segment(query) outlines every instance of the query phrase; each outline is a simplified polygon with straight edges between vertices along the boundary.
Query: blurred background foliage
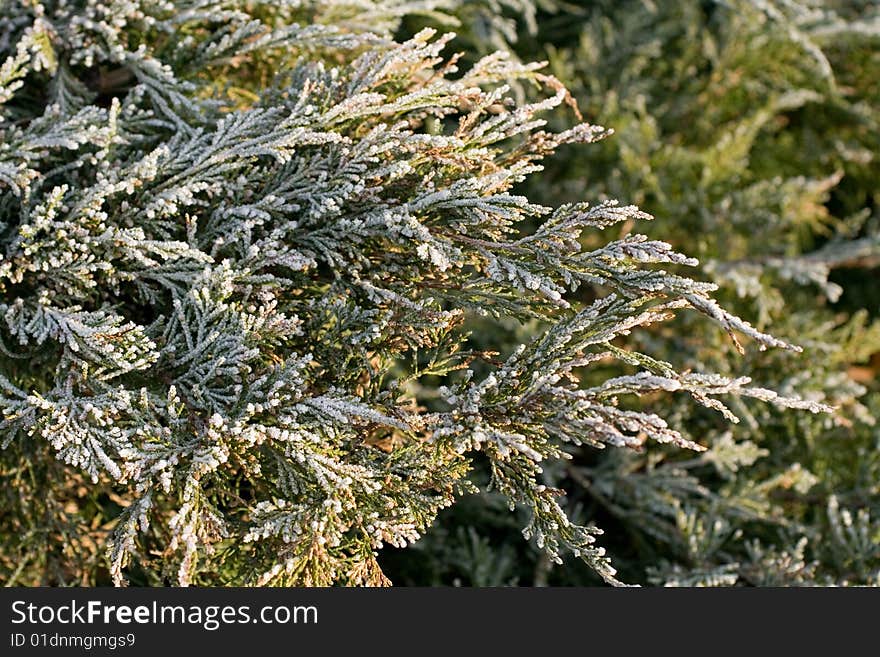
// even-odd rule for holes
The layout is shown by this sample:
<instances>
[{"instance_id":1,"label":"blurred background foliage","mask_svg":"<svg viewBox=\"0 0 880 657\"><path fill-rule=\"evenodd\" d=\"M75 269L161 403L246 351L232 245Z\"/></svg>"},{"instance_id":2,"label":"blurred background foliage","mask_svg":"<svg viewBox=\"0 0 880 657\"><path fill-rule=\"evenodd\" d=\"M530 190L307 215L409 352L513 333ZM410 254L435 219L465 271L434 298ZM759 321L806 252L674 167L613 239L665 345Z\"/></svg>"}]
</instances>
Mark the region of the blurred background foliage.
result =
<instances>
[{"instance_id":1,"label":"blurred background foliage","mask_svg":"<svg viewBox=\"0 0 880 657\"><path fill-rule=\"evenodd\" d=\"M528 0L467 0L453 5L459 49L472 55L506 46L524 60L547 60L549 71L569 87L585 120L614 129L615 134L597 145L565 147L523 191L534 201L550 204L611 198L639 205L656 219L636 228L700 259L704 275L719 285L722 304L761 327L804 347L804 353L737 351L736 343L707 323L682 317L678 323L627 338L684 370L690 367L749 377L762 386L830 402L839 409L832 418L777 410L765 404L740 402L736 410L745 420L731 430L720 418L683 400L643 398L640 403L664 414L710 450L696 456L652 445L641 451L573 449L571 462L545 471L546 481L569 491L568 510L580 522L594 522L605 530L604 542L624 582L659 585L880 585L880 443L878 379L880 360L880 5L870 0L607 0L533 3ZM516 535L520 523L503 504L482 497L466 501L442 514L434 529L412 549L383 551L382 564L395 584L508 585L574 585L599 583L597 577L571 559L557 567ZM506 326L511 344L528 339L535 326ZM412 31L437 17L409 16L400 31ZM554 117L554 128L568 127L577 119L570 108ZM477 346L488 327L473 323L471 340Z\"/></svg>"}]
</instances>

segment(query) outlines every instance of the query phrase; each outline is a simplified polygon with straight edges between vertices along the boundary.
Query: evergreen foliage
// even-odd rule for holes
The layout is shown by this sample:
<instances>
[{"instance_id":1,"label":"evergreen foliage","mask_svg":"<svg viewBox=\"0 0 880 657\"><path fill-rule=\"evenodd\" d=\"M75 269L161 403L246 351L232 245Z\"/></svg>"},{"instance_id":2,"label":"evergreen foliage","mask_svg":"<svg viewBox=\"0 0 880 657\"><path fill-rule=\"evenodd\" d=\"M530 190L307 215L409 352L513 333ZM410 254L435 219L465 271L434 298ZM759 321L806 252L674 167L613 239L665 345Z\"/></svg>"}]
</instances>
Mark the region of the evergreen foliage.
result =
<instances>
[{"instance_id":1,"label":"evergreen foliage","mask_svg":"<svg viewBox=\"0 0 880 657\"><path fill-rule=\"evenodd\" d=\"M518 2L3 0L0 13L0 575L7 584L387 585L378 551L430 538L439 512L483 498L486 510L514 508L547 573L565 554L577 557L609 584L619 581L587 510L566 509L563 479L608 502L603 514L616 523L607 543L635 546L679 532L690 562L665 556L641 565L655 566L657 582L739 579L743 567L726 557L738 523L765 522L779 507L763 505L776 488L807 495L817 475L787 455L786 429L807 439L843 424L859 386L834 387L827 370L803 368L802 344L840 369L853 359L805 332L791 332L789 341L769 335L770 305L732 303L755 327L726 310L713 297L716 285L690 277L692 244L660 241L663 225L680 230L658 210L657 236L630 232L650 217L594 189L553 204L524 191L562 176L540 171L555 151L608 153L597 142L608 134L590 123L570 125L578 112L569 90L543 68L499 52L460 61L430 28L394 39L404 15L512 39L510 18L479 23L497 7L531 16L534 9ZM826 497L830 540L822 544L859 573L875 567L876 527L844 494ZM748 542L765 580L781 572L805 582L810 535L794 547ZM795 265L767 264L783 281L818 280L834 296L821 268L871 250L863 237L820 247L845 256L796 274L799 252L783 252ZM459 560L482 568L481 581L492 584L516 558L493 560L481 532L493 524L455 531L470 544ZM830 187L808 181L779 189L818 204ZM750 480L748 465L772 458L769 474ZM544 117L567 111L567 126L550 131ZM868 214L843 222L851 232L868 229ZM722 483L702 483L696 473L715 468ZM742 416L749 434L735 436L726 428ZM719 334L747 356L736 365Z\"/></svg>"},{"instance_id":2,"label":"evergreen foliage","mask_svg":"<svg viewBox=\"0 0 880 657\"><path fill-rule=\"evenodd\" d=\"M568 84L586 118L614 128L617 134L589 149L566 149L547 161L547 170L523 191L544 203L562 203L578 197L621 198L659 218L638 228L700 259L724 306L805 347L808 357L783 351L750 351L739 360L732 345L704 324L684 317L669 329L632 334L628 345L667 357L678 369L713 370L730 377L747 376L780 391L796 389L839 410L832 416L782 413L750 402L735 408L744 421L732 427L669 399L657 401L688 437L710 448L697 458L671 450L583 452L552 475L554 484L568 490L572 516L596 519L606 530L608 548L626 581L673 585L878 584L880 573L880 476L877 379L880 328L876 282L880 240L877 182L880 178L880 14L874 2L767 2L756 0L688 2L585 2L579 11L543 16L538 36L519 46L524 57L544 49L553 73ZM511 565L494 583L588 583L594 580L573 568L549 569L539 553L523 550L505 560ZM472 582L478 569L454 566L442 542L455 542L456 528L446 538L421 546L439 581ZM480 543L510 545L505 522L456 511L445 522L468 528ZM399 565L408 581L419 581L412 565Z\"/></svg>"}]
</instances>

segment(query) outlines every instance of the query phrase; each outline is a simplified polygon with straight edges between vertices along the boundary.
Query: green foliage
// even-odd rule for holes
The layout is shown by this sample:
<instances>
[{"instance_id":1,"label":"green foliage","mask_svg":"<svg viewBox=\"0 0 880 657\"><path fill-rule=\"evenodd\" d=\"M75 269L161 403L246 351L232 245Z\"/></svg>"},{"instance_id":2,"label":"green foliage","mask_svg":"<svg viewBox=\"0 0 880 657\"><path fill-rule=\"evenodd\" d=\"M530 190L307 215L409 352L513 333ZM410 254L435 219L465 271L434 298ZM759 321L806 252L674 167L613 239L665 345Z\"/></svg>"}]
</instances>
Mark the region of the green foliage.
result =
<instances>
[{"instance_id":1,"label":"green foliage","mask_svg":"<svg viewBox=\"0 0 880 657\"><path fill-rule=\"evenodd\" d=\"M783 29L780 51L793 46L810 57L779 58L760 103L732 88L713 121L697 122L685 89L673 93L699 137L693 143L663 136L663 87L641 115L632 108L652 78L641 55L642 13L614 31L635 41L600 72L576 72L579 33L558 44L552 62L578 95L621 98L606 119L632 136L626 141L592 124L571 125L573 98L556 76L500 52L477 57L478 44L514 39L512 17L524 16L523 49L542 37L531 2L372 1L238 2L233 0L6 2L0 14L0 466L5 490L0 511L0 575L7 584L381 584L396 580L475 585L575 581L754 584L873 581L877 565L875 405L846 374L880 337L866 313L820 318L805 280L833 301L842 290L826 279L832 267L875 256L870 191L876 133L870 102L843 84L870 86L875 23L766 5L742 24L761 41ZM819 42L831 24L864 45L846 78ZM471 51L461 64L432 29L395 40L391 34L421 21L460 26ZM583 10L552 2L543 7L559 20L593 11L582 47L598 51L613 6ZM694 251L739 296L722 291L726 304L760 321L755 327L715 302L716 285L688 277ZM610 199L614 190L660 216L652 237L629 232L651 217ZM673 14L650 47L671 43L677 60L682 19ZM817 104L828 121L778 122ZM766 135L781 142L752 167L749 157ZM808 145L824 153L801 170L790 160ZM863 198L832 204L852 176ZM789 91L800 65L816 89ZM725 11L712 9L708 25L726 30ZM759 209L768 227L762 234L746 226ZM546 122L566 106L565 124L551 131ZM739 219L707 227L720 208ZM686 65L680 80L698 86L699 77ZM841 114L862 120L837 133ZM607 177L583 176L599 162Z\"/></svg>"},{"instance_id":2,"label":"green foliage","mask_svg":"<svg viewBox=\"0 0 880 657\"><path fill-rule=\"evenodd\" d=\"M544 16L538 37L520 47L524 57L544 48L553 73L568 84L584 115L616 131L592 149L565 149L549 161L541 179L523 188L531 198L556 204L586 195L635 203L658 219L640 228L699 259L726 306L806 348L808 357L781 351L752 352L735 359L734 346L700 323L687 320L628 338L629 346L665 356L679 370L711 368L732 377L748 376L779 391L795 389L838 408L833 417L795 415L747 402L735 408L744 421L732 428L705 414L659 400L689 438L711 447L697 458L652 446L641 452L578 453L569 467L554 474L553 483L567 489L580 517L595 519L606 531L608 548L625 580L657 584L697 585L876 584L880 575L880 475L877 378L880 327L876 281L880 241L877 182L880 178L880 14L874 2L767 2L751 0L720 2L584 2L580 12ZM590 582L571 568L552 572L554 583ZM539 559L525 551L520 558L538 568ZM466 514L448 520L470 525Z\"/></svg>"}]
</instances>

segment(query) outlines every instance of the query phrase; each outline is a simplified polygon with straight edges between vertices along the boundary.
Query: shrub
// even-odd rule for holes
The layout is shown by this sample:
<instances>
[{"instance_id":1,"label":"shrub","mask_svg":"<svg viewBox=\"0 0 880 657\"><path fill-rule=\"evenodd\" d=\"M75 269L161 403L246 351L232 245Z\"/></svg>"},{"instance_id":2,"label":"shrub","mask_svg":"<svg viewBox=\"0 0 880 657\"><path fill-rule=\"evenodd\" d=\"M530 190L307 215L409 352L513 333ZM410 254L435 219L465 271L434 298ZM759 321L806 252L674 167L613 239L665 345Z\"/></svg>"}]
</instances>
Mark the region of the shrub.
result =
<instances>
[{"instance_id":1,"label":"shrub","mask_svg":"<svg viewBox=\"0 0 880 657\"><path fill-rule=\"evenodd\" d=\"M214 2L6 2L0 23L1 138L0 384L3 488L1 565L6 583L97 583L107 580L148 584L385 584L376 556L382 545L407 546L428 529L439 511L475 487L467 476L477 460L486 465L494 489L529 515L524 532L554 560L571 551L610 582L617 581L591 525L572 524L557 501L561 492L541 482L542 463L566 458L571 445L641 449L650 440L696 450L703 448L647 409L627 408L626 398L680 391L732 421L719 396L747 397L819 412L826 406L750 386L748 379L685 371L619 342L624 335L692 308L764 347L789 346L721 309L709 295L715 287L659 268L696 264L662 242L630 234L592 249L583 248L584 233L647 217L635 208L609 202L538 206L511 189L540 171L539 162L562 145L594 142L605 132L589 124L549 133L538 115L571 100L564 86L534 66L494 53L461 72L430 30L400 44L388 38L402 4ZM478 348L469 333L476 317L488 328L530 321L535 336L515 347ZM538 85L546 94L529 105L511 100L505 80ZM492 344L491 328L478 341Z\"/></svg>"},{"instance_id":2,"label":"shrub","mask_svg":"<svg viewBox=\"0 0 880 657\"><path fill-rule=\"evenodd\" d=\"M732 378L745 375L781 391L794 390L839 408L835 416L780 413L765 405L735 402L743 422L733 427L668 397L650 402L692 439L710 448L698 457L652 445L641 451L581 451L563 466L546 469L547 482L569 490L567 511L575 518L594 519L606 530L606 543L624 580L660 584L877 584L880 573L880 446L875 419L879 410L876 379L880 338L876 279L880 241L877 213L880 133L880 16L873 2L675 1L582 2L582 10L542 16L538 34L518 44L523 57L548 56L552 73L567 83L587 118L617 130L615 136L587 149L564 148L523 190L531 199L552 204L579 198L619 198L659 217L639 229L699 258L725 307L807 348L808 358L784 351L751 352L737 359L732 344L706 325L688 318L628 337L628 346L670 360L679 371L712 369ZM447 514L448 535L422 545L423 557L440 581L472 581L486 569L478 557L462 561L457 553L481 554L480 545L509 545L507 519L461 507ZM575 567L552 570L538 552L520 549L494 582L585 583L593 580ZM397 566L409 581L419 581L412 565ZM600 238L590 233L586 245L592 249Z\"/></svg>"}]
</instances>

